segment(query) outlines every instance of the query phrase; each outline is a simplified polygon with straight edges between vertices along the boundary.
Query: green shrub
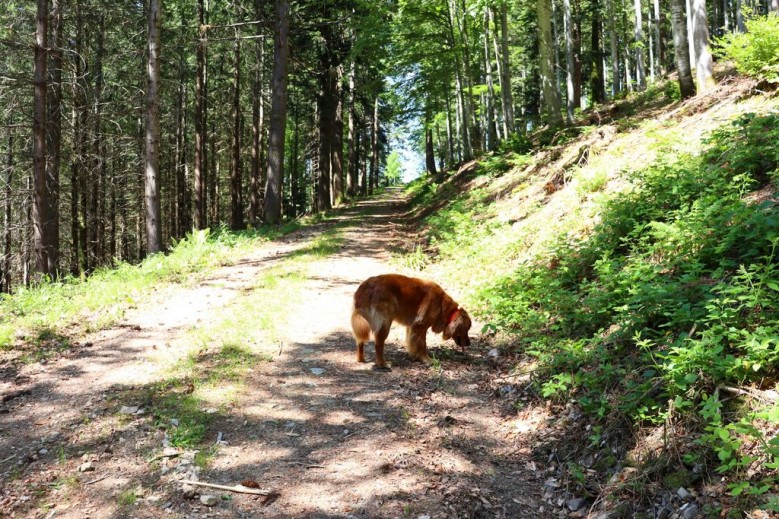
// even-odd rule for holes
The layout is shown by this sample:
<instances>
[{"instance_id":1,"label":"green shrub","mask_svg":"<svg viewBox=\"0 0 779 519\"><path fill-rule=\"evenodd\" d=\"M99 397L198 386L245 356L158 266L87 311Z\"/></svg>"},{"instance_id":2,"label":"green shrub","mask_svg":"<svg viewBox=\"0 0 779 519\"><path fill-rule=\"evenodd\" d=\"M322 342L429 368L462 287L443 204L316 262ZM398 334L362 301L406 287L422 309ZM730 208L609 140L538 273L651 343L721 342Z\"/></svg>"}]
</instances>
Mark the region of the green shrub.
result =
<instances>
[{"instance_id":1,"label":"green shrub","mask_svg":"<svg viewBox=\"0 0 779 519\"><path fill-rule=\"evenodd\" d=\"M759 436L751 429L730 424L733 414L719 423L709 407L702 406L702 397L717 388L776 380L779 375L779 210L773 201L762 202L748 195L774 183L779 161L775 144L779 138L779 116L747 114L708 135L701 155L682 155L662 160L633 175L633 188L610 199L603 208L599 225L584 240L563 234L535 261L523 262L513 273L482 288L477 295L483 323L517 337L517 346L538 359L539 391L545 397L562 401L575 400L585 411L600 417L616 411L636 423L661 423L668 417L670 400L676 410L700 411L704 448L720 459L724 471L737 474L749 460L737 453L738 435ZM775 446L764 442L763 458L769 467L775 463Z\"/></svg>"},{"instance_id":2,"label":"green shrub","mask_svg":"<svg viewBox=\"0 0 779 519\"><path fill-rule=\"evenodd\" d=\"M779 16L770 15L765 17L757 17L746 21L747 32L743 33L727 34L717 41L721 47L718 52L719 55L733 61L738 71L749 76L773 82L779 82Z\"/></svg>"}]
</instances>

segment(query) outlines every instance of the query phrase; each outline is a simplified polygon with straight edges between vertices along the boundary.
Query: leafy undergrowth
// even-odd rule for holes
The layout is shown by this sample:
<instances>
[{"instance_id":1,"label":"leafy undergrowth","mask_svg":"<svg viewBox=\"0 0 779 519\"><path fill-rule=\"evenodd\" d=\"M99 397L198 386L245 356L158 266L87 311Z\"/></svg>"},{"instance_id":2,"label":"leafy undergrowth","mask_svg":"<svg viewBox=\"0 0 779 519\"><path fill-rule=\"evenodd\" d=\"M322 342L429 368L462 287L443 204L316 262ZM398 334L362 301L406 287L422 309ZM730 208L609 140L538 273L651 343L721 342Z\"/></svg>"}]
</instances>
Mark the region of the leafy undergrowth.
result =
<instances>
[{"instance_id":1,"label":"leafy undergrowth","mask_svg":"<svg viewBox=\"0 0 779 519\"><path fill-rule=\"evenodd\" d=\"M779 114L775 97L746 97L734 90L712 109L697 112L670 99L658 114L658 98L650 99L651 119L632 98L630 124L617 120L604 128L580 127L568 145L548 144L532 153L525 149L489 157L438 185L421 180L409 187L415 202L433 204L442 197L452 202L424 219L429 246L407 257L407 265L423 267L454 282L489 334L508 352L522 355L534 369L531 388L535 395L584 417L571 439L580 439L563 446L569 484L593 499L640 501L651 498L652 489L690 486L697 480L720 483L723 496L708 510L713 514L759 506L779 511L779 498L773 494L779 483L779 249L779 147ZM471 179L463 190L457 184L467 173Z\"/></svg>"},{"instance_id":2,"label":"leafy undergrowth","mask_svg":"<svg viewBox=\"0 0 779 519\"><path fill-rule=\"evenodd\" d=\"M67 347L68 337L108 327L121 320L124 312L143 298L146 293L167 283L193 283L207 274L215 267L227 263L236 255L251 250L261 243L297 228L298 222L283 228L264 227L260 229L235 233L224 230L195 232L174 245L169 254L152 255L139 265L121 263L110 268L100 269L85 279L69 277L57 282L46 282L30 288L21 288L11 295L0 293L0 350L12 348L28 351L27 357L38 358Z\"/></svg>"}]
</instances>

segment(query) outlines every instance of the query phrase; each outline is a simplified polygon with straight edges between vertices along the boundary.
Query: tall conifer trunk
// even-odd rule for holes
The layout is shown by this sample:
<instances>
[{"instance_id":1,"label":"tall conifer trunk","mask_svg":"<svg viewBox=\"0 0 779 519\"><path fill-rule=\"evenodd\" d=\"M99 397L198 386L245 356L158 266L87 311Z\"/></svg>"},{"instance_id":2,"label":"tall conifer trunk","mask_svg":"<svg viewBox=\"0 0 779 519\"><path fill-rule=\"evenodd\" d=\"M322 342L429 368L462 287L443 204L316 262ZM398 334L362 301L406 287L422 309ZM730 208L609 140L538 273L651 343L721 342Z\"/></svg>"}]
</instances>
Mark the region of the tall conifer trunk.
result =
<instances>
[{"instance_id":1,"label":"tall conifer trunk","mask_svg":"<svg viewBox=\"0 0 779 519\"><path fill-rule=\"evenodd\" d=\"M264 203L266 221L271 224L280 223L281 217L282 180L284 173L284 149L286 129L287 97L289 46L288 38L289 24L289 0L276 0L276 26L274 40L274 64L272 80L272 98L270 122L268 154L268 168Z\"/></svg>"}]
</instances>

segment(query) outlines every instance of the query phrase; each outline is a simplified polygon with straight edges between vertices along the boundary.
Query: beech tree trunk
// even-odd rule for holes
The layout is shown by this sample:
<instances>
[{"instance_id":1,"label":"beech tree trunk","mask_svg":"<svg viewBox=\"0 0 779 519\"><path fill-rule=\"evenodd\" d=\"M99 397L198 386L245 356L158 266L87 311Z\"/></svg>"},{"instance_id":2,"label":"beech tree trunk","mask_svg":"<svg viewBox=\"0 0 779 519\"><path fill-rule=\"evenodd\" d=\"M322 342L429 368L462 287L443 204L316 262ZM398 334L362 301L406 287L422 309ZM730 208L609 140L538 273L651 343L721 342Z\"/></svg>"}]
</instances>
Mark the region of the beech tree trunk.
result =
<instances>
[{"instance_id":1,"label":"beech tree trunk","mask_svg":"<svg viewBox=\"0 0 779 519\"><path fill-rule=\"evenodd\" d=\"M566 97L566 121L568 125L573 124L575 100L574 78L573 31L571 16L571 9L570 0L563 0L563 19L565 39L566 73L567 99Z\"/></svg>"},{"instance_id":2,"label":"beech tree trunk","mask_svg":"<svg viewBox=\"0 0 779 519\"><path fill-rule=\"evenodd\" d=\"M706 0L691 0L693 7L693 37L695 50L696 66L697 92L699 94L715 86L715 81L713 77L713 61L709 46L709 33L707 19L706 4Z\"/></svg>"},{"instance_id":3,"label":"beech tree trunk","mask_svg":"<svg viewBox=\"0 0 779 519\"><path fill-rule=\"evenodd\" d=\"M636 52L635 56L636 62L636 86L637 90L642 91L646 88L646 75L644 66L643 53L644 41L642 23L642 11L641 0L634 0L635 14L635 31L634 31L636 46Z\"/></svg>"},{"instance_id":4,"label":"beech tree trunk","mask_svg":"<svg viewBox=\"0 0 779 519\"><path fill-rule=\"evenodd\" d=\"M607 4L609 36L611 56L612 90L612 96L615 96L621 92L621 83L620 62L618 50L618 44L616 30L616 14L614 8L614 0L606 0Z\"/></svg>"},{"instance_id":5,"label":"beech tree trunk","mask_svg":"<svg viewBox=\"0 0 779 519\"><path fill-rule=\"evenodd\" d=\"M145 146L145 197L146 217L147 251L150 255L163 251L160 215L161 215L159 187L159 142L160 136L159 122L160 42L161 0L150 0L149 6L147 84L146 123Z\"/></svg>"},{"instance_id":6,"label":"beech tree trunk","mask_svg":"<svg viewBox=\"0 0 779 519\"><path fill-rule=\"evenodd\" d=\"M549 126L554 128L564 125L561 113L561 103L554 71L554 61L553 57L554 47L551 30L551 10L549 0L537 0L537 9L539 29L539 48L541 79L545 111Z\"/></svg>"},{"instance_id":7,"label":"beech tree trunk","mask_svg":"<svg viewBox=\"0 0 779 519\"><path fill-rule=\"evenodd\" d=\"M508 17L507 13L508 7L506 2L502 2L500 8L501 34L501 54L502 66L500 71L502 88L501 92L503 103L503 114L506 127L504 132L507 138L512 132L516 131L511 82L510 61L508 39Z\"/></svg>"},{"instance_id":8,"label":"beech tree trunk","mask_svg":"<svg viewBox=\"0 0 779 519\"><path fill-rule=\"evenodd\" d=\"M484 44L485 66L485 72L487 87L486 134L486 150L491 151L497 147L497 135L495 119L495 110L494 101L495 97L492 70L490 46L490 35L489 8L486 8L484 18ZM430 134L430 140L432 145L432 130L428 130Z\"/></svg>"},{"instance_id":9,"label":"beech tree trunk","mask_svg":"<svg viewBox=\"0 0 779 519\"><path fill-rule=\"evenodd\" d=\"M284 149L286 129L287 98L289 47L288 37L289 27L289 0L275 0L276 14L274 44L274 64L272 80L272 91L268 154L268 166L264 205L266 222L270 224L278 224L281 219L282 180L284 175Z\"/></svg>"},{"instance_id":10,"label":"beech tree trunk","mask_svg":"<svg viewBox=\"0 0 779 519\"><path fill-rule=\"evenodd\" d=\"M689 47L687 39L687 32L684 0L670 0L671 10L671 22L674 39L674 45L678 78L682 99L694 96L696 92L692 76L690 65Z\"/></svg>"}]
</instances>

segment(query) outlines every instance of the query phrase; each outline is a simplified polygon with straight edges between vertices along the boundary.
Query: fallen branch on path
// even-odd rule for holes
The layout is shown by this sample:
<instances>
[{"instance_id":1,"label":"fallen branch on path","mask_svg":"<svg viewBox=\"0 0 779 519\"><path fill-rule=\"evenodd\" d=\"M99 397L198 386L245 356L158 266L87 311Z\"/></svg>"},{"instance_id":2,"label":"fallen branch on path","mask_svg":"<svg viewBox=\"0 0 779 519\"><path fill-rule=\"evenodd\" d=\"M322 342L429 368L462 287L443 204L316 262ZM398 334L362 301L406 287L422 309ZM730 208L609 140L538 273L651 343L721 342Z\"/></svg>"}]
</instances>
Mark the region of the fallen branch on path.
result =
<instances>
[{"instance_id":1,"label":"fallen branch on path","mask_svg":"<svg viewBox=\"0 0 779 519\"><path fill-rule=\"evenodd\" d=\"M266 496L272 494L273 490L269 490L250 488L242 485L228 486L188 480L179 480L179 483L211 488L233 492L240 493Z\"/></svg>"}]
</instances>

